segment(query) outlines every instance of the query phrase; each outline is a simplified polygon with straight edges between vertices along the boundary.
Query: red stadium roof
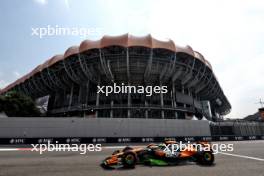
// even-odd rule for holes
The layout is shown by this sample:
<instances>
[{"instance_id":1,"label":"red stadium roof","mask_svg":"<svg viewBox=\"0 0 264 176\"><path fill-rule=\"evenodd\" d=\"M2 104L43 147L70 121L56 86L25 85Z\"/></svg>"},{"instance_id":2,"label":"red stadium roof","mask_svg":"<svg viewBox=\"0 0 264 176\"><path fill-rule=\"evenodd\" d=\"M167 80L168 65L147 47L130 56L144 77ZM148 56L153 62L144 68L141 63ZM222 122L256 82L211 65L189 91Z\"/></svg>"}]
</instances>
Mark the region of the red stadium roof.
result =
<instances>
[{"instance_id":1,"label":"red stadium roof","mask_svg":"<svg viewBox=\"0 0 264 176\"><path fill-rule=\"evenodd\" d=\"M150 35L139 37L128 34L123 34L125 35L115 36L104 36L99 40L94 41L90 40L85 40L79 45L81 46L73 46L69 48L65 51L64 55L56 55L49 59L45 62L43 64L39 65L28 74L17 80L13 83L12 83L0 91L0 93L3 93L7 91L17 85L23 82L39 72L40 72L46 68L51 66L60 61L67 58L68 57L75 54L81 53L90 49L98 49L114 45L121 46L125 47L140 46L151 48L160 48L169 50L177 53L182 52L190 55L198 59L204 63L211 69L212 69L212 67L210 63L198 52L194 51L190 46L182 47L175 45L175 43L171 40L165 41L161 41L154 38Z\"/></svg>"}]
</instances>

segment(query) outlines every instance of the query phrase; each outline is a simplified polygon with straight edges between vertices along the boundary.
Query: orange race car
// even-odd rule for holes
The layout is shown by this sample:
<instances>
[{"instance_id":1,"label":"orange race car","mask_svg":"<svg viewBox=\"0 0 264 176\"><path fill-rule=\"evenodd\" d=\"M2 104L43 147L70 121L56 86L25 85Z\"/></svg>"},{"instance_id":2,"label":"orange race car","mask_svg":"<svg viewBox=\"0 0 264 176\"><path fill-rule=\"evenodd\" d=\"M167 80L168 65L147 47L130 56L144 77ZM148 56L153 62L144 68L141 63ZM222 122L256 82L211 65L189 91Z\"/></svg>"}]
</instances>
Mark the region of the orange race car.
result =
<instances>
[{"instance_id":1,"label":"orange race car","mask_svg":"<svg viewBox=\"0 0 264 176\"><path fill-rule=\"evenodd\" d=\"M164 143L158 144L150 144L145 147L126 147L122 150L117 150L113 152L113 154L102 161L101 166L106 169L121 168L119 167L130 168L134 168L136 164L142 164L154 166L159 166L176 165L183 161L190 161L195 162L199 164L206 165L212 165L214 162L214 155L210 143L206 142L183 143L179 143L175 141L165 141Z\"/></svg>"}]
</instances>

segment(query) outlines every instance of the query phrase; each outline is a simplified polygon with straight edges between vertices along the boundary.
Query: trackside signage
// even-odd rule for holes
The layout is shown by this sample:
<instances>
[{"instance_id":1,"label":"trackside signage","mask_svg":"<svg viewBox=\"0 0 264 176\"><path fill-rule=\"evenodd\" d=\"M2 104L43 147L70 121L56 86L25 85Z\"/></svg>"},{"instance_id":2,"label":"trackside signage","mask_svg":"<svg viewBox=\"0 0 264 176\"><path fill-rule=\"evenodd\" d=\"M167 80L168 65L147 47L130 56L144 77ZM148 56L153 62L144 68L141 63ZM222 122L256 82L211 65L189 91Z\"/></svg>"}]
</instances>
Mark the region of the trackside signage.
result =
<instances>
[{"instance_id":1,"label":"trackside signage","mask_svg":"<svg viewBox=\"0 0 264 176\"><path fill-rule=\"evenodd\" d=\"M252 140L264 140L264 136L260 135L261 136L210 136L188 137L121 137L123 138L115 137L102 137L98 138L88 137L64 138L0 138L0 144L18 145L19 144L44 144L51 143L51 144L56 142L59 143L66 143L72 144L77 143L136 143L147 142L145 143L152 142L164 142L162 141L167 140L186 141L184 142L191 141L231 141Z\"/></svg>"}]
</instances>

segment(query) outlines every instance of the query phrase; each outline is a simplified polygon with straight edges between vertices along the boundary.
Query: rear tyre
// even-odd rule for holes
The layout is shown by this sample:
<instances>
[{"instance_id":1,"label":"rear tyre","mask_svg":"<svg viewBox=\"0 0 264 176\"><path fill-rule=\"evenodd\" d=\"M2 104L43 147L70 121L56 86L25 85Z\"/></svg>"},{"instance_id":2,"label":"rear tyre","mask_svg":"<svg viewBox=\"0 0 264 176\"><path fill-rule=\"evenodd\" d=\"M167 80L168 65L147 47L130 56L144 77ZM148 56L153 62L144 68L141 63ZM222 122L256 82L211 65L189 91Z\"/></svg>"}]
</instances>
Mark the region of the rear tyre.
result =
<instances>
[{"instance_id":1,"label":"rear tyre","mask_svg":"<svg viewBox=\"0 0 264 176\"><path fill-rule=\"evenodd\" d=\"M205 151L198 155L198 160L197 160L199 164L206 165L212 165L214 162L214 156L212 152Z\"/></svg>"}]
</instances>

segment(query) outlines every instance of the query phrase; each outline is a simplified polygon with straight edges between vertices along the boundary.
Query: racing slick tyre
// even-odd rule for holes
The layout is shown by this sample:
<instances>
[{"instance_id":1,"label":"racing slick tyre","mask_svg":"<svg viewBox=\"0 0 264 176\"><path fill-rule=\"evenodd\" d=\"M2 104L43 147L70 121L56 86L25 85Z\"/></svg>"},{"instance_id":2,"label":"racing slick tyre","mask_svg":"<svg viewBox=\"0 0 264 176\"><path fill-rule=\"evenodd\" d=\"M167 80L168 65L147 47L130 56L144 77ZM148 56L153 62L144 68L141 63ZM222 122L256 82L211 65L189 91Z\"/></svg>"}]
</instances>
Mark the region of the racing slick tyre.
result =
<instances>
[{"instance_id":1,"label":"racing slick tyre","mask_svg":"<svg viewBox=\"0 0 264 176\"><path fill-rule=\"evenodd\" d=\"M136 156L133 152L129 152L129 150L127 153L126 151L122 157L122 163L124 168L134 168L136 164L137 160Z\"/></svg>"},{"instance_id":2,"label":"racing slick tyre","mask_svg":"<svg viewBox=\"0 0 264 176\"><path fill-rule=\"evenodd\" d=\"M212 165L214 162L214 156L212 152L206 151L204 152L203 152L199 154L197 162L200 164L205 165Z\"/></svg>"}]
</instances>

